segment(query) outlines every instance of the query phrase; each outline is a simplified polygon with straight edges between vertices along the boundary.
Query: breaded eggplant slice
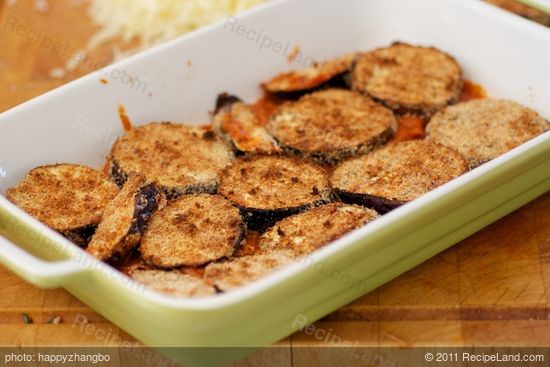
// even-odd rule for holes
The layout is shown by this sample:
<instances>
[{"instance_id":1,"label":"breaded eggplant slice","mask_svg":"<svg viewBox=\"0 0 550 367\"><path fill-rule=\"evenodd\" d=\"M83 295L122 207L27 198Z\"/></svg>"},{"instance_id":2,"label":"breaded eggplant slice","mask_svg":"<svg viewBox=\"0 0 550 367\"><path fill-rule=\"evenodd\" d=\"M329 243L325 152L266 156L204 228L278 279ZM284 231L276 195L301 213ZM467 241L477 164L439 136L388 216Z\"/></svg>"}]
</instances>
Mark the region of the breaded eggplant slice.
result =
<instances>
[{"instance_id":1,"label":"breaded eggplant slice","mask_svg":"<svg viewBox=\"0 0 550 367\"><path fill-rule=\"evenodd\" d=\"M72 164L57 164L38 167L31 170L19 184L7 191L7 199L51 228L59 232L80 246L85 246L101 220L105 207L117 194L119 188L102 173L96 170L85 166Z\"/></svg>"},{"instance_id":2,"label":"breaded eggplant slice","mask_svg":"<svg viewBox=\"0 0 550 367\"><path fill-rule=\"evenodd\" d=\"M207 284L211 285L221 292L227 292L254 282L285 266L293 263L296 259L290 251L274 251L267 253L241 257L208 264L205 269L204 278Z\"/></svg>"},{"instance_id":3,"label":"breaded eggplant slice","mask_svg":"<svg viewBox=\"0 0 550 367\"><path fill-rule=\"evenodd\" d=\"M151 217L161 201L162 194L155 184L147 181L144 176L130 172L128 179L119 193L105 208L103 218L89 244L87 252L103 261L111 260L116 261L123 257L136 247Z\"/></svg>"},{"instance_id":4,"label":"breaded eggplant slice","mask_svg":"<svg viewBox=\"0 0 550 367\"><path fill-rule=\"evenodd\" d=\"M446 108L432 117L427 127L427 139L455 149L467 159L470 168L474 168L501 155L550 129L550 123L536 112L511 100L487 99L481 99L458 104Z\"/></svg>"},{"instance_id":5,"label":"breaded eggplant slice","mask_svg":"<svg viewBox=\"0 0 550 367\"><path fill-rule=\"evenodd\" d=\"M369 97L353 92L341 89L329 89L304 96L296 102L289 102L282 105L271 118L268 124L267 129L281 145L291 152L331 164L348 157L365 154L374 148L387 142L393 135L397 128L396 118L391 110L375 102Z\"/></svg>"},{"instance_id":6,"label":"breaded eggplant slice","mask_svg":"<svg viewBox=\"0 0 550 367\"><path fill-rule=\"evenodd\" d=\"M411 114L426 117L430 116L447 105L456 103L459 99L463 81L461 67L453 57L433 47L421 47L400 43L395 43L389 47L374 50L358 57L352 72L352 90L368 94L376 100L381 102L399 114Z\"/></svg>"},{"instance_id":7,"label":"breaded eggplant slice","mask_svg":"<svg viewBox=\"0 0 550 367\"><path fill-rule=\"evenodd\" d=\"M231 205L231 202L221 196L205 194L184 196L172 202L168 203L166 207L154 214L141 240L140 250L142 257L147 263L163 268L173 268L183 266L198 266L225 257L230 257L242 239L244 226L238 209Z\"/></svg>"},{"instance_id":8,"label":"breaded eggplant slice","mask_svg":"<svg viewBox=\"0 0 550 367\"><path fill-rule=\"evenodd\" d=\"M341 237L345 234L370 222L378 217L378 213L373 210L359 206L340 203L332 203L311 209L302 213L285 218L263 233L259 240L260 251L264 253L276 250L288 250L297 256L306 255Z\"/></svg>"},{"instance_id":9,"label":"breaded eggplant slice","mask_svg":"<svg viewBox=\"0 0 550 367\"><path fill-rule=\"evenodd\" d=\"M211 131L198 127L192 127L187 125L164 122L165 123L153 123L133 129L115 142L109 157L110 174L119 185L124 183L129 172L136 172L142 174L151 182L155 182L166 194L171 199L184 194L208 192L212 194L216 191L219 173L232 161L233 155L229 148Z\"/></svg>"},{"instance_id":10,"label":"breaded eggplant slice","mask_svg":"<svg viewBox=\"0 0 550 367\"><path fill-rule=\"evenodd\" d=\"M382 214L418 197L431 190L459 176L467 171L467 162L460 154L453 149L434 143L421 140L408 141L392 143L365 156L345 161L335 168L331 175L331 183L344 202L359 204L372 208Z\"/></svg>"},{"instance_id":11,"label":"breaded eggplant slice","mask_svg":"<svg viewBox=\"0 0 550 367\"><path fill-rule=\"evenodd\" d=\"M216 111L213 121L213 125L217 133L233 148L238 152L256 154L272 154L281 153L282 151L278 144L262 125L260 120L253 112L250 107L244 104L238 97L223 94L218 97L216 105Z\"/></svg>"},{"instance_id":12,"label":"breaded eggplant slice","mask_svg":"<svg viewBox=\"0 0 550 367\"><path fill-rule=\"evenodd\" d=\"M140 283L158 292L171 296L178 297L195 298L211 296L216 294L215 288L207 284L203 278L185 274L177 270L150 269L137 267L129 271L130 277Z\"/></svg>"},{"instance_id":13,"label":"breaded eggplant slice","mask_svg":"<svg viewBox=\"0 0 550 367\"><path fill-rule=\"evenodd\" d=\"M249 230L262 231L282 218L300 212L309 208L330 202L332 198L332 193L326 172L322 167L310 161L301 158L277 156L255 156L238 160L223 172L220 179L219 192L240 208Z\"/></svg>"},{"instance_id":14,"label":"breaded eggplant slice","mask_svg":"<svg viewBox=\"0 0 550 367\"><path fill-rule=\"evenodd\" d=\"M279 75L269 81L262 84L263 88L270 93L286 93L312 90L350 71L357 54L349 54L341 57L323 62L317 63L312 66L305 69L293 71Z\"/></svg>"}]
</instances>

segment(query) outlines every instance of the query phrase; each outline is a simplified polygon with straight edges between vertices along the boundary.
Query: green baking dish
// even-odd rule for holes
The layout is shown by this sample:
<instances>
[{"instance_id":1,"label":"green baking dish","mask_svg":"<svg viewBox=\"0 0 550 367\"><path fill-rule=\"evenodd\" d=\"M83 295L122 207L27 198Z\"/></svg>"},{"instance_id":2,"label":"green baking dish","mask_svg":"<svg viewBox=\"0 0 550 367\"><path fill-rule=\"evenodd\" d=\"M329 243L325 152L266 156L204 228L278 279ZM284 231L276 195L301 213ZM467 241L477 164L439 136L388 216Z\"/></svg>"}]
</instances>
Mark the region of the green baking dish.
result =
<instances>
[{"instance_id":1,"label":"green baking dish","mask_svg":"<svg viewBox=\"0 0 550 367\"><path fill-rule=\"evenodd\" d=\"M539 10L544 13L550 15L550 2L547 0L519 0L520 2L525 4L526 5Z\"/></svg>"},{"instance_id":2,"label":"green baking dish","mask_svg":"<svg viewBox=\"0 0 550 367\"><path fill-rule=\"evenodd\" d=\"M237 18L229 17L222 22L151 50L92 74L0 115L0 194L20 180L26 171L40 164L65 161L100 167L112 143L122 132L117 113L118 104L122 104L136 125L157 120L182 121L200 123L209 120L208 113L217 93L226 90L251 100L259 95L258 82L286 69L303 66L309 58L328 58L352 51L372 48L398 40L439 47L454 55L465 68L466 77L484 85L491 95L513 99L537 109L543 116L550 117L550 46L550 31L475 0L416 0L405 2L397 0L278 0ZM256 283L232 293L197 300L175 299L147 290L115 270L89 256L76 246L21 211L0 195L0 262L31 283L44 287L63 287L127 332L151 347L261 347L287 336L300 327L294 320L299 316L312 322L388 281L549 190L550 186L550 132L539 137L353 232L307 258ZM222 364L245 350L223 349L228 355L187 348L163 350L187 365ZM280 49L299 44L303 55L291 65ZM125 74L132 77L125 82L115 76ZM110 82L106 85L98 81L106 76Z\"/></svg>"}]
</instances>

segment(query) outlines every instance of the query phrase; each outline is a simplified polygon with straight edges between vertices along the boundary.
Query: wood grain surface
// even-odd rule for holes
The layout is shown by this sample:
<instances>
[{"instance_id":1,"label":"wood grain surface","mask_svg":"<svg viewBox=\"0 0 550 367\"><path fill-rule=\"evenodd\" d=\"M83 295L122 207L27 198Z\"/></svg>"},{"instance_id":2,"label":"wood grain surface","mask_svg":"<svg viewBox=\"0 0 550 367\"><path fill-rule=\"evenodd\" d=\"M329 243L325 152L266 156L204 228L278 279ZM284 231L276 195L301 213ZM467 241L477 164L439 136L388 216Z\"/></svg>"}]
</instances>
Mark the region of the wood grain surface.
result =
<instances>
[{"instance_id":1,"label":"wood grain surface","mask_svg":"<svg viewBox=\"0 0 550 367\"><path fill-rule=\"evenodd\" d=\"M360 345L373 346L488 346L503 345L550 346L550 295L547 291L550 286L550 193L536 200L375 291L333 313L314 325L329 334ZM33 1L20 1L13 7L0 3L0 112L91 71L90 63L79 67L64 78L56 79L49 76L50 70L64 64L73 53L82 48L94 29L87 18L85 1L71 0L50 0L50 9L46 14L33 10ZM116 345L134 340L63 290L42 290L29 285L7 270L0 267L0 346L101 346ZM288 356L294 361L309 357L297 348L304 346L331 346L330 341L301 332L280 343L281 347L296 350ZM84 318L113 338L100 338L86 333L76 326L75 319ZM104 46L89 56L104 63L111 61L110 46ZM33 320L32 324L23 324L21 314L26 312ZM49 324L47 320L60 315L62 324ZM41 34L42 40L31 39L30 30Z\"/></svg>"}]
</instances>

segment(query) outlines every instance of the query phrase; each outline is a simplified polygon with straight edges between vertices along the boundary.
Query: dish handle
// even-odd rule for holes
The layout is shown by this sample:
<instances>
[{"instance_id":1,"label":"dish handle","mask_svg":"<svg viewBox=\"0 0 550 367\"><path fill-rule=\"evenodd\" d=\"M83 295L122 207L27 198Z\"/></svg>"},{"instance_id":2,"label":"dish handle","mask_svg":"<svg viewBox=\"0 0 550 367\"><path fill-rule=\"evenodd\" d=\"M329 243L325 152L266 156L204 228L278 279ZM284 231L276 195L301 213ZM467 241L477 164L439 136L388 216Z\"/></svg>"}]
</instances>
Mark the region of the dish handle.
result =
<instances>
[{"instance_id":1,"label":"dish handle","mask_svg":"<svg viewBox=\"0 0 550 367\"><path fill-rule=\"evenodd\" d=\"M51 262L43 260L29 253L7 239L0 235L0 263L30 283L43 288L53 288L60 287L64 282L70 278L83 273L87 270L84 266L73 259L69 259Z\"/></svg>"}]
</instances>

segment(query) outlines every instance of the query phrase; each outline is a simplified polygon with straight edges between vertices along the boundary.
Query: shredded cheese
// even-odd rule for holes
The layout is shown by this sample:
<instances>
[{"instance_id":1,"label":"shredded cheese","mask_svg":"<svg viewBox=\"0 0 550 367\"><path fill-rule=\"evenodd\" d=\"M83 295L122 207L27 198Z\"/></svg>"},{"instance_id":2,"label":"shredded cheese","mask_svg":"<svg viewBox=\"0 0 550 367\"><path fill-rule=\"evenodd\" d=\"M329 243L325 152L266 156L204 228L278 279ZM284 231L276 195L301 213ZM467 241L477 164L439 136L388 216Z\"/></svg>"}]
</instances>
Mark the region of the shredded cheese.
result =
<instances>
[{"instance_id":1,"label":"shredded cheese","mask_svg":"<svg viewBox=\"0 0 550 367\"><path fill-rule=\"evenodd\" d=\"M249 8L266 1L267 0L92 0L89 10L89 14L92 19L101 29L89 40L88 48L93 49L106 42L119 39L126 43L138 39L140 43L139 49L143 49L149 46L166 41L175 37Z\"/></svg>"},{"instance_id":2,"label":"shredded cheese","mask_svg":"<svg viewBox=\"0 0 550 367\"><path fill-rule=\"evenodd\" d=\"M51 78L64 78L67 73L73 71L85 59L87 54L103 44L113 41L121 41L125 43L138 40L139 46L130 50L122 51L115 45L111 47L115 61L156 44L161 43L198 28L250 8L268 0L90 0L88 12L91 19L100 29L88 40L86 48L75 53L66 63L63 68L56 68L50 71ZM47 13L50 7L47 0L34 0L35 9L40 12ZM15 5L18 0L6 0L9 6Z\"/></svg>"}]
</instances>

